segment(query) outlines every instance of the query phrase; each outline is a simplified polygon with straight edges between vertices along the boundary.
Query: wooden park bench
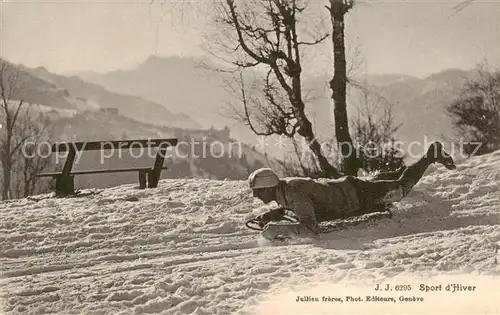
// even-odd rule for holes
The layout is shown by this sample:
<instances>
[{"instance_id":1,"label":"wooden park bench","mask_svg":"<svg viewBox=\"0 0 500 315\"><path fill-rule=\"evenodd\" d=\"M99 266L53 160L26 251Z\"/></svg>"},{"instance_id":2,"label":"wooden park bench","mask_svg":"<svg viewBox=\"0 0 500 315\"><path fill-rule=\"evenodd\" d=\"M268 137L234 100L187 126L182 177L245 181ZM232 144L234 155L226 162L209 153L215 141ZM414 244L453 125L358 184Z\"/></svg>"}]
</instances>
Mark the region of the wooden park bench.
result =
<instances>
[{"instance_id":1,"label":"wooden park bench","mask_svg":"<svg viewBox=\"0 0 500 315\"><path fill-rule=\"evenodd\" d=\"M130 140L108 141L74 142L62 142L56 143L51 146L51 153L67 152L66 159L62 171L35 174L38 177L52 177L56 179L56 196L65 196L75 194L74 185L74 175L112 173L137 171L139 174L139 189L152 188L156 188L160 179L161 171L169 167L163 166L166 150L170 147L177 146L178 139L150 139L148 140ZM153 167L143 167L119 169L85 170L72 171L73 166L77 151L91 151L111 149L118 150L133 148L139 144L144 148L158 148Z\"/></svg>"}]
</instances>

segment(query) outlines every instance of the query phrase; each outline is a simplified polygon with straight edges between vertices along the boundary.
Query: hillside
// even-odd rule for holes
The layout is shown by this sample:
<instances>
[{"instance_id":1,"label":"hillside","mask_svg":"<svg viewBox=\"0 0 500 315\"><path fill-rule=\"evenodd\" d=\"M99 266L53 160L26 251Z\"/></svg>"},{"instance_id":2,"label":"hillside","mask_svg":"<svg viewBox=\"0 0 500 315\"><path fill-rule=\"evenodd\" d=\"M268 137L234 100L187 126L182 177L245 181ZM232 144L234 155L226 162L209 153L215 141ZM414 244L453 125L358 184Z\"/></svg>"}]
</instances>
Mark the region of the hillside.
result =
<instances>
[{"instance_id":1,"label":"hillside","mask_svg":"<svg viewBox=\"0 0 500 315\"><path fill-rule=\"evenodd\" d=\"M130 118L147 123L162 126L166 126L184 128L198 128L201 126L185 114L176 115L171 113L166 106L135 96L129 95L126 92L122 94L111 92L100 86L82 81L80 78L74 76L68 77L51 73L42 67L34 69L20 65L20 72L18 82L20 88L18 93L12 97L15 99L22 99L28 103L51 107L57 110L73 110L79 112L93 110L97 110L101 108L116 108L122 114ZM10 62L0 58L0 62Z\"/></svg>"},{"instance_id":2,"label":"hillside","mask_svg":"<svg viewBox=\"0 0 500 315\"><path fill-rule=\"evenodd\" d=\"M82 109L86 107L91 108L93 107L78 99L67 91L58 87L54 84L30 73L27 68L21 66L21 70L18 74L16 83L18 84L18 88L13 91L12 98L17 100L21 99L28 103L39 104L50 104L51 107L55 109L76 110ZM5 63L9 65L13 65L10 62L0 57L0 63ZM6 73L7 75L11 73Z\"/></svg>"},{"instance_id":3,"label":"hillside","mask_svg":"<svg viewBox=\"0 0 500 315\"><path fill-rule=\"evenodd\" d=\"M321 240L281 244L270 244L261 240L257 232L246 229L243 221L263 211L262 205L252 197L246 182L191 179L167 179L161 181L158 188L138 191L133 184L112 188L90 197L59 199L43 196L0 203L0 262L2 267L1 308L5 314L266 314L356 313L385 314L433 313L438 314L492 314L498 311L497 283L499 274L500 218L500 151L458 163L455 171L447 171L441 166L432 166L404 201L394 204L393 219L386 218L323 235ZM375 292L375 284L411 285L406 291ZM448 283L476 287L474 292L447 292L444 288ZM337 298L340 302L295 302L298 296L304 298ZM395 297L395 303L367 302L367 296ZM424 292L419 290L420 284L442 286L443 292ZM400 302L400 295L410 299L423 297L423 302ZM348 296L365 301L348 303Z\"/></svg>"},{"instance_id":4,"label":"hillside","mask_svg":"<svg viewBox=\"0 0 500 315\"><path fill-rule=\"evenodd\" d=\"M36 69L30 69L29 73L35 76L53 84L59 88L63 89L81 101L89 103L98 108L117 108L121 114L139 121L151 124L162 126L180 127L187 129L201 127L198 123L194 121L186 115L176 115L171 113L168 109L168 104L162 105L140 97L130 95L125 91L121 94L111 92L101 86L85 82L78 77L74 76L68 77L49 73L45 68L41 67ZM43 104L50 105L50 103L44 103Z\"/></svg>"},{"instance_id":5,"label":"hillside","mask_svg":"<svg viewBox=\"0 0 500 315\"><path fill-rule=\"evenodd\" d=\"M151 56L136 68L128 70L122 70L101 74L81 73L82 78L86 81L98 84L112 91L119 93L128 93L148 99L167 106L173 113L184 113L201 123L203 127L208 128L212 126L220 128L228 123L218 114L226 104L227 96L221 85L222 76L200 68L200 63L204 60L176 57L164 58L155 56Z\"/></svg>"}]
</instances>

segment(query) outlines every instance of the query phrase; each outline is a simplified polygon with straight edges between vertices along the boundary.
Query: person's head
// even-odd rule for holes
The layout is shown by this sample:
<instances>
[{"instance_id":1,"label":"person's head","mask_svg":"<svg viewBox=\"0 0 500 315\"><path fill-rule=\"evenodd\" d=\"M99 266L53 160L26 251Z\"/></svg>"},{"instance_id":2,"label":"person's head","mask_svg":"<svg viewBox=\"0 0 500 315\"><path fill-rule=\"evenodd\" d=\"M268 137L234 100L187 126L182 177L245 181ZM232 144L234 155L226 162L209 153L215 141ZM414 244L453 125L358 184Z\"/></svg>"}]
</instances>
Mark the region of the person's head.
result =
<instances>
[{"instance_id":1,"label":"person's head","mask_svg":"<svg viewBox=\"0 0 500 315\"><path fill-rule=\"evenodd\" d=\"M250 175L248 179L250 188L253 190L253 196L258 198L266 204L276 199L276 188L279 183L279 179L272 169L268 168L262 168L255 171Z\"/></svg>"}]
</instances>

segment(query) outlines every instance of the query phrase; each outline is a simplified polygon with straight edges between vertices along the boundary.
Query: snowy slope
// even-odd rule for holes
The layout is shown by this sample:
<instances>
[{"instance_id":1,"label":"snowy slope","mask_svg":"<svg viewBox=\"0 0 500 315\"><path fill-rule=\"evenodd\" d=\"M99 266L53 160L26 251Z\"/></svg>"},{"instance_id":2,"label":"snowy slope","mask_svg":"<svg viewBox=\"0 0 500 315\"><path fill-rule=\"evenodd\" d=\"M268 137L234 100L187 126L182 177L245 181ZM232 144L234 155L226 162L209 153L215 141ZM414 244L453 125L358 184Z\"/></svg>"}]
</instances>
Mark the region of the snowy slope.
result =
<instances>
[{"instance_id":1,"label":"snowy slope","mask_svg":"<svg viewBox=\"0 0 500 315\"><path fill-rule=\"evenodd\" d=\"M396 204L393 219L382 219L323 236L322 240L283 245L265 243L256 233L243 227L244 220L263 210L262 204L252 198L244 181L185 180L162 180L158 188L139 191L134 185L120 186L86 197L57 199L46 196L0 203L0 220L1 310L8 314L223 314L362 313L415 313L430 305L422 303L366 304L294 302L297 295L326 295L345 299L347 294L374 295L373 283L403 284L417 277L433 284L454 282L430 277L460 274L465 284L478 286L479 294L455 293L455 300L448 300L430 313L488 313L498 313L498 297L494 287L490 287L500 274L496 256L499 245L500 205L500 151L461 163L454 172L432 165L406 201ZM421 296L436 303L444 301L442 296L419 293L415 284L409 296Z\"/></svg>"}]
</instances>

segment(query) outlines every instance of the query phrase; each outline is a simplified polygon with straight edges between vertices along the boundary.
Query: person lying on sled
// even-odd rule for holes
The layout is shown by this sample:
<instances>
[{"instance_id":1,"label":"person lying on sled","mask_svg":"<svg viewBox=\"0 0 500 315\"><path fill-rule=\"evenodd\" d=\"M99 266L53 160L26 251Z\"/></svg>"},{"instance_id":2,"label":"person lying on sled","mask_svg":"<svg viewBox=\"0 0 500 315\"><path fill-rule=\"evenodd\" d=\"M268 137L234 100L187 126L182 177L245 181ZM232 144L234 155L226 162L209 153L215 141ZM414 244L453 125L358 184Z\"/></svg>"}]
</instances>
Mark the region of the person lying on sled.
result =
<instances>
[{"instance_id":1,"label":"person lying on sled","mask_svg":"<svg viewBox=\"0 0 500 315\"><path fill-rule=\"evenodd\" d=\"M320 232L319 222L328 221L376 212L388 211L390 203L398 201L405 197L419 180L429 165L437 162L443 164L447 169L452 170L456 168L452 157L444 151L440 142L434 142L420 160L406 168L390 173L384 173L373 180L363 180L349 175L338 179L315 179L296 177L280 179L271 168L262 168L255 171L248 178L250 188L253 190L253 196L258 198L266 204L275 201L281 207L272 210L258 217L257 220L264 223L265 227L262 235L267 238L273 238L277 235L287 234L317 237ZM286 210L292 211L298 219L298 223L276 224L271 221L280 221Z\"/></svg>"}]
</instances>

